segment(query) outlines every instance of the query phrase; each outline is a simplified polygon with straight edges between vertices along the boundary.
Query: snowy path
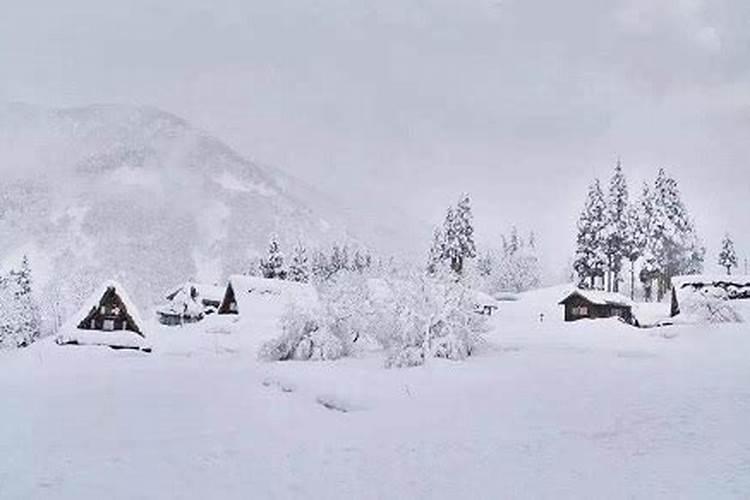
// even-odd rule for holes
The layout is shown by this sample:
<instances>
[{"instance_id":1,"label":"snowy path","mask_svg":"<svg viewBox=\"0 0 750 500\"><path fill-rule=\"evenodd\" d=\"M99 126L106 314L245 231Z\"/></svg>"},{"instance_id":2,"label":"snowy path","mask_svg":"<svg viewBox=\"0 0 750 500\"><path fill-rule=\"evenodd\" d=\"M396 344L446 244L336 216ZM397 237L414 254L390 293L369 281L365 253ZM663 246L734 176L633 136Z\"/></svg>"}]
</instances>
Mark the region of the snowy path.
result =
<instances>
[{"instance_id":1,"label":"snowy path","mask_svg":"<svg viewBox=\"0 0 750 500\"><path fill-rule=\"evenodd\" d=\"M466 363L435 362L424 368L385 371L378 356L332 363L257 363L251 343L231 343L232 337L185 331L183 337L172 336L150 355L93 348L62 348L46 342L21 353L0 353L0 498L523 498L621 498L644 497L691 498L742 498L750 494L750 336L746 327L638 331L612 322L565 325L552 320L540 325L532 311L517 303L495 318L497 327L479 356Z\"/></svg>"}]
</instances>

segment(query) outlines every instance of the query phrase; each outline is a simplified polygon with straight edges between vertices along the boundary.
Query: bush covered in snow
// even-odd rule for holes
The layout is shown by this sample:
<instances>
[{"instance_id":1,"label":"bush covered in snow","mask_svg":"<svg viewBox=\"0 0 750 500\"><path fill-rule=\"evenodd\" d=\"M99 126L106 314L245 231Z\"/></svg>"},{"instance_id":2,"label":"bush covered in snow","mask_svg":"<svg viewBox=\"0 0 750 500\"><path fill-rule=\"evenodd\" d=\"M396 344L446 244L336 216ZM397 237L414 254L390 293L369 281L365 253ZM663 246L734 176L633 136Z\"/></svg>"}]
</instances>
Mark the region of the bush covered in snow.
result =
<instances>
[{"instance_id":1,"label":"bush covered in snow","mask_svg":"<svg viewBox=\"0 0 750 500\"><path fill-rule=\"evenodd\" d=\"M388 352L386 367L403 367L423 364L427 359L435 357L461 361L471 355L486 328L486 318L475 313L471 292L451 272L441 272L431 276L415 274L411 279L393 283L394 296L392 313L396 321L396 326L388 336L380 338L381 343L385 346Z\"/></svg>"},{"instance_id":2,"label":"bush covered in snow","mask_svg":"<svg viewBox=\"0 0 750 500\"><path fill-rule=\"evenodd\" d=\"M314 313L291 306L284 314L282 318L282 334L277 338L267 342L261 347L259 358L266 361L304 360L334 360L343 356L345 351L344 344L339 338L332 334Z\"/></svg>"},{"instance_id":3,"label":"bush covered in snow","mask_svg":"<svg viewBox=\"0 0 750 500\"><path fill-rule=\"evenodd\" d=\"M485 328L486 317L476 313L472 291L457 280L456 274L446 269L429 275L416 271L402 278L369 278L357 272L341 272L319 288L322 307L315 311L291 308L283 315L281 336L265 344L260 353L261 359L272 361L281 360L328 360L350 355L360 346L378 345L386 349L386 367L404 367L421 365L429 358L435 357L461 361L471 355Z\"/></svg>"},{"instance_id":4,"label":"bush covered in snow","mask_svg":"<svg viewBox=\"0 0 750 500\"><path fill-rule=\"evenodd\" d=\"M690 293L686 293L681 303L681 316L694 322L705 323L732 323L743 322L743 319L733 306L726 291L722 289L713 287L709 287Z\"/></svg>"}]
</instances>

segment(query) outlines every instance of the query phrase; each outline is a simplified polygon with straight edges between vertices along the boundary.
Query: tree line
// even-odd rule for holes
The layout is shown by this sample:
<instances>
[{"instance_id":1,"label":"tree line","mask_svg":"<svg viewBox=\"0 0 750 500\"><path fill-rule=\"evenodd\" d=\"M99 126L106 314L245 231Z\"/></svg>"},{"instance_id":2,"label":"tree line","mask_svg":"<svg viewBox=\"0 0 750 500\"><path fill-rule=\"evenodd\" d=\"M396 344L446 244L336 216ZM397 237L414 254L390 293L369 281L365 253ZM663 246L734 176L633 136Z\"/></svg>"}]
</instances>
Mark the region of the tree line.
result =
<instances>
[{"instance_id":1,"label":"tree line","mask_svg":"<svg viewBox=\"0 0 750 500\"><path fill-rule=\"evenodd\" d=\"M345 244L335 244L328 250L320 249L316 250L310 259L306 246L299 241L293 246L291 256L288 261L282 249L277 235L271 235L266 256L262 258L250 269L248 274L261 276L268 279L276 279L307 283L312 280L319 282L329 280L338 273L342 271L352 271L363 273L373 265L372 255L367 251Z\"/></svg>"},{"instance_id":2,"label":"tree line","mask_svg":"<svg viewBox=\"0 0 750 500\"><path fill-rule=\"evenodd\" d=\"M703 269L705 249L702 245L689 212L682 199L678 184L664 169L660 169L653 183L644 183L638 198L631 200L622 164L618 161L605 193L598 178L590 185L585 204L577 224L576 251L573 266L581 287L602 289L619 292L626 266L630 277L631 298L635 295L636 275L642 286L646 300L662 299L669 289L672 278L677 275L701 273Z\"/></svg>"}]
</instances>

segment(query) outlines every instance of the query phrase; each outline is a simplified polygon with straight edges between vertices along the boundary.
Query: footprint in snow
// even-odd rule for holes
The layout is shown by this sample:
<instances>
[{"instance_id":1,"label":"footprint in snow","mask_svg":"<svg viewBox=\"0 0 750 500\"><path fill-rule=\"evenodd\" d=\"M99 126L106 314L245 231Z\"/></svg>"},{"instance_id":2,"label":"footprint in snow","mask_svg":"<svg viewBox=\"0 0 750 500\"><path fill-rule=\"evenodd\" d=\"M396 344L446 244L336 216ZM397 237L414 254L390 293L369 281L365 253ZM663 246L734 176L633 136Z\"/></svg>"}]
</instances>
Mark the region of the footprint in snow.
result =
<instances>
[{"instance_id":1,"label":"footprint in snow","mask_svg":"<svg viewBox=\"0 0 750 500\"><path fill-rule=\"evenodd\" d=\"M328 410L335 411L342 413L349 413L353 411L363 410L362 406L337 396L331 395L320 395L316 398L316 402Z\"/></svg>"},{"instance_id":2,"label":"footprint in snow","mask_svg":"<svg viewBox=\"0 0 750 500\"><path fill-rule=\"evenodd\" d=\"M261 382L264 387L274 388L282 392L287 393L291 393L296 391L296 386L290 382L284 381L274 377L267 377Z\"/></svg>"}]
</instances>

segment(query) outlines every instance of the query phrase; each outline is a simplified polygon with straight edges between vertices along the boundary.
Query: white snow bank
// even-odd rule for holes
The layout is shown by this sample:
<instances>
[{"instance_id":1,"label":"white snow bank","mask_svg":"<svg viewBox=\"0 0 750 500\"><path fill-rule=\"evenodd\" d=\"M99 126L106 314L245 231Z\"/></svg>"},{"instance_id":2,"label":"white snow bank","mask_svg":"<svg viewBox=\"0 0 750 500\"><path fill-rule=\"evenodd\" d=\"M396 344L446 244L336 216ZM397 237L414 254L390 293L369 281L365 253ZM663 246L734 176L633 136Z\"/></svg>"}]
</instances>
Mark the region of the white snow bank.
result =
<instances>
[{"instance_id":1,"label":"white snow bank","mask_svg":"<svg viewBox=\"0 0 750 500\"><path fill-rule=\"evenodd\" d=\"M100 346L106 346L114 348L121 348L136 349L144 351L150 351L151 347L144 338L134 332L127 331L105 332L93 330L86 330L76 329L66 331L59 334L55 340L58 345L77 345Z\"/></svg>"}]
</instances>

